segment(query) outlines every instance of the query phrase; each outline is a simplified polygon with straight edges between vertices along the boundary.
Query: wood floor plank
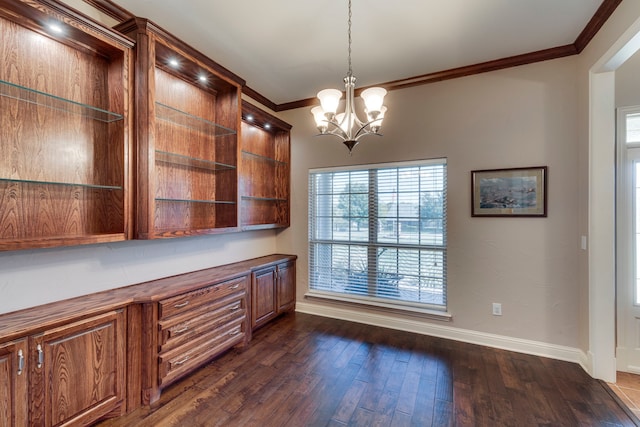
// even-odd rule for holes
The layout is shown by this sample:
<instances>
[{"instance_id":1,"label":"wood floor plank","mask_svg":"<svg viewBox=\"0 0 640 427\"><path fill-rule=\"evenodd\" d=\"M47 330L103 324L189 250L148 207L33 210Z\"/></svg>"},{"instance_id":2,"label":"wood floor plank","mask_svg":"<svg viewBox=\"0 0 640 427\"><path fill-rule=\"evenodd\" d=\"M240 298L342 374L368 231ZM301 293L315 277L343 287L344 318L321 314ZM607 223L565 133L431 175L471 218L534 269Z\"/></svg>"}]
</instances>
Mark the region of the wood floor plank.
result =
<instances>
[{"instance_id":1,"label":"wood floor plank","mask_svg":"<svg viewBox=\"0 0 640 427\"><path fill-rule=\"evenodd\" d=\"M246 348L230 350L182 380L164 389L158 402L153 408L143 407L125 416L100 422L99 427L258 426L262 427L355 426L461 426L522 427L543 425L558 426L635 426L637 421L623 410L601 382L591 378L576 364L442 339L309 315L294 313L280 318L256 331Z\"/></svg>"}]
</instances>

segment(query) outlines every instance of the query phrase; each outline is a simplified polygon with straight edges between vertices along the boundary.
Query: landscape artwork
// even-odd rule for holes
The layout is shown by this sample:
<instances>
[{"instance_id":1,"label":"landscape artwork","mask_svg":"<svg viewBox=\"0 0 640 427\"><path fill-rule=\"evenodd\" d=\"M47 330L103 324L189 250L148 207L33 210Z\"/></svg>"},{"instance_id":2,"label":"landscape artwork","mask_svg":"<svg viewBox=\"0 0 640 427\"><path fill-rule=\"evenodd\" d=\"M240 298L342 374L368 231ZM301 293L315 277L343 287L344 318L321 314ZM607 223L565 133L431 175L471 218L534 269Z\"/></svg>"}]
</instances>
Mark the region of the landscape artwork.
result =
<instances>
[{"instance_id":1,"label":"landscape artwork","mask_svg":"<svg viewBox=\"0 0 640 427\"><path fill-rule=\"evenodd\" d=\"M546 184L547 166L535 167L471 171L472 186L472 216L547 216L546 201Z\"/></svg>"}]
</instances>

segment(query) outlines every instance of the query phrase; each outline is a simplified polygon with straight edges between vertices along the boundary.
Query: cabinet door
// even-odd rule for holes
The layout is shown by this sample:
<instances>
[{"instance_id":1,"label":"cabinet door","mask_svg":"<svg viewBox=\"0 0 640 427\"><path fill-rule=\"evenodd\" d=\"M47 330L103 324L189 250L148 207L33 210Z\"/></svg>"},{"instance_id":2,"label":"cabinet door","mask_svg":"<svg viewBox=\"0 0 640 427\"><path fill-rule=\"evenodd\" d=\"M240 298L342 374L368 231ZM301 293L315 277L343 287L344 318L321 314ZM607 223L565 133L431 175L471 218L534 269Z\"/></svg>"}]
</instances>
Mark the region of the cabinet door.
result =
<instances>
[{"instance_id":1,"label":"cabinet door","mask_svg":"<svg viewBox=\"0 0 640 427\"><path fill-rule=\"evenodd\" d=\"M252 276L252 328L262 325L273 318L277 315L276 298L276 282L275 277L276 271L275 266L254 272Z\"/></svg>"},{"instance_id":2,"label":"cabinet door","mask_svg":"<svg viewBox=\"0 0 640 427\"><path fill-rule=\"evenodd\" d=\"M25 339L23 340L0 344L0 427L21 426L29 424L27 420L28 416L27 375L25 368L27 347Z\"/></svg>"},{"instance_id":3,"label":"cabinet door","mask_svg":"<svg viewBox=\"0 0 640 427\"><path fill-rule=\"evenodd\" d=\"M121 405L125 394L124 384L125 362L125 319L124 310L110 312L44 332L43 334L31 337L32 380L31 385L33 425L87 425L115 410Z\"/></svg>"},{"instance_id":4,"label":"cabinet door","mask_svg":"<svg viewBox=\"0 0 640 427\"><path fill-rule=\"evenodd\" d=\"M296 293L295 268L295 262L289 262L278 266L277 297L278 309L278 313L293 310L295 306Z\"/></svg>"}]
</instances>

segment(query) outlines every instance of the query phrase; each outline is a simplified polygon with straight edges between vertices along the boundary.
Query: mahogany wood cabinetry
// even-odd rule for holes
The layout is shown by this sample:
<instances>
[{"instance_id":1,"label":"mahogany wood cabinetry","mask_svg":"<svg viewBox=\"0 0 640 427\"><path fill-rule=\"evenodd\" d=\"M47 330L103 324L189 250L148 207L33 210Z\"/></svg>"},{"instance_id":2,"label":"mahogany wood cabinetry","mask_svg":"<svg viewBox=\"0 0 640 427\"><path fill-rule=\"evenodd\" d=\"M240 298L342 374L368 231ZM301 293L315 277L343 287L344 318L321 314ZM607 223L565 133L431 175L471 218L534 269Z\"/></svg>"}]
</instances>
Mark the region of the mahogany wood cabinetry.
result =
<instances>
[{"instance_id":1,"label":"mahogany wood cabinetry","mask_svg":"<svg viewBox=\"0 0 640 427\"><path fill-rule=\"evenodd\" d=\"M269 294L273 314L260 319L260 326L280 313L295 309L295 255L275 254L164 278L0 315L0 426L90 425L101 418L114 417L156 401L165 387L233 347L245 345L251 338L252 277L265 277L263 291L257 294L260 299Z\"/></svg>"},{"instance_id":2,"label":"mahogany wood cabinetry","mask_svg":"<svg viewBox=\"0 0 640 427\"><path fill-rule=\"evenodd\" d=\"M237 138L240 125L240 94L244 81L149 21L140 17L117 25L116 29L136 40L136 92L137 190L136 238L147 239L238 231L238 143Z\"/></svg>"},{"instance_id":3,"label":"mahogany wood cabinetry","mask_svg":"<svg viewBox=\"0 0 640 427\"><path fill-rule=\"evenodd\" d=\"M248 339L248 298L249 276L247 272L237 277L218 282L216 277L203 277L207 286L197 289L143 304L142 310L143 328L143 362L142 395L144 404L154 403L159 397L161 389L195 369L222 352L238 344L245 344ZM170 280L179 284L183 278L176 276Z\"/></svg>"},{"instance_id":4,"label":"mahogany wood cabinetry","mask_svg":"<svg viewBox=\"0 0 640 427\"><path fill-rule=\"evenodd\" d=\"M31 330L23 337L0 345L0 425L19 426L88 425L109 414L116 415L124 410L126 364L125 359L126 343L124 310L120 309L39 330Z\"/></svg>"},{"instance_id":5,"label":"mahogany wood cabinetry","mask_svg":"<svg viewBox=\"0 0 640 427\"><path fill-rule=\"evenodd\" d=\"M296 297L295 288L295 263L292 261L287 261L253 271L252 276L252 304L251 323L252 329L258 328L281 314L295 309L295 301Z\"/></svg>"},{"instance_id":6,"label":"mahogany wood cabinetry","mask_svg":"<svg viewBox=\"0 0 640 427\"><path fill-rule=\"evenodd\" d=\"M0 343L0 426L17 427L28 425L28 398L26 364L26 360L28 356L28 349L27 338L19 340L5 343Z\"/></svg>"},{"instance_id":7,"label":"mahogany wood cabinetry","mask_svg":"<svg viewBox=\"0 0 640 427\"><path fill-rule=\"evenodd\" d=\"M288 227L290 223L290 125L243 100L242 107L240 188L241 198L241 225L244 230Z\"/></svg>"},{"instance_id":8,"label":"mahogany wood cabinetry","mask_svg":"<svg viewBox=\"0 0 640 427\"><path fill-rule=\"evenodd\" d=\"M129 238L131 229L129 180L130 86L133 42L122 35L93 23L60 3L47 0L0 0L0 111L0 246L0 250L8 250L118 241Z\"/></svg>"}]
</instances>

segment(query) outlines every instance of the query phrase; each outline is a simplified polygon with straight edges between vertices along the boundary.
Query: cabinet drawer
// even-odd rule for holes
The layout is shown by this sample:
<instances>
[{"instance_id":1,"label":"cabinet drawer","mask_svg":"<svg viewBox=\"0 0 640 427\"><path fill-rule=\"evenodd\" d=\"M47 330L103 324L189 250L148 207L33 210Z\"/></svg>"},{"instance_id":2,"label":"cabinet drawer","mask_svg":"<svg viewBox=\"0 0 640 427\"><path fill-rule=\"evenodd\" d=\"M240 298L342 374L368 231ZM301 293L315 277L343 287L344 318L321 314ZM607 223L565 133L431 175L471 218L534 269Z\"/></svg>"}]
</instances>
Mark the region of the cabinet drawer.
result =
<instances>
[{"instance_id":1,"label":"cabinet drawer","mask_svg":"<svg viewBox=\"0 0 640 427\"><path fill-rule=\"evenodd\" d=\"M182 294L159 302L159 317L161 320L169 317L175 315L189 311L196 307L209 303L216 299L238 292L246 292L247 286L248 276L245 276Z\"/></svg>"},{"instance_id":2,"label":"cabinet drawer","mask_svg":"<svg viewBox=\"0 0 640 427\"><path fill-rule=\"evenodd\" d=\"M232 296L224 299L211 305L204 306L199 310L194 311L193 316L175 316L168 320L159 322L159 343L161 351L165 351L185 343L200 335L204 334L225 324L231 323L235 320L245 320L247 312L245 295L238 296Z\"/></svg>"},{"instance_id":3,"label":"cabinet drawer","mask_svg":"<svg viewBox=\"0 0 640 427\"><path fill-rule=\"evenodd\" d=\"M159 354L159 385L164 386L177 379L189 371L199 366L207 360L238 343L245 339L244 318L222 326L189 342L172 350L165 352Z\"/></svg>"}]
</instances>

